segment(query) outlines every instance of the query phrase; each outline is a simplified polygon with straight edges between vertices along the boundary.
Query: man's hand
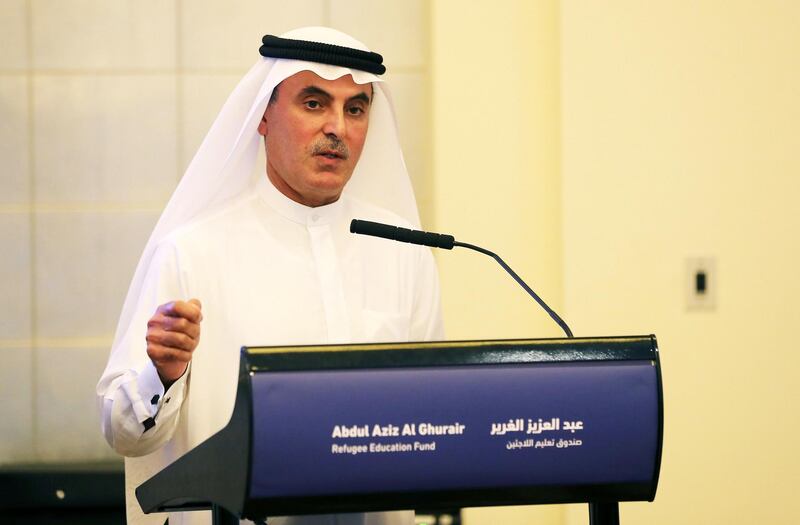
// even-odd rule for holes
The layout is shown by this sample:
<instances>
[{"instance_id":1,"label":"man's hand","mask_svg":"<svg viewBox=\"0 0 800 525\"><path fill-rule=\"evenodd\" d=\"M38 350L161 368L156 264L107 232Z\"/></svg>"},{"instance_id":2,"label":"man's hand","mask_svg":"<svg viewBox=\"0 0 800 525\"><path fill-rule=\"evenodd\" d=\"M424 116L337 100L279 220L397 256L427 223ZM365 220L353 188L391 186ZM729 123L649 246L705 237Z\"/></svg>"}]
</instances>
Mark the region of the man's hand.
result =
<instances>
[{"instance_id":1,"label":"man's hand","mask_svg":"<svg viewBox=\"0 0 800 525\"><path fill-rule=\"evenodd\" d=\"M186 369L200 338L200 324L202 320L201 303L196 299L191 299L187 302L183 301L175 301L161 305L148 322L147 339L147 353L157 369L160 378L166 389L183 374Z\"/></svg>"}]
</instances>

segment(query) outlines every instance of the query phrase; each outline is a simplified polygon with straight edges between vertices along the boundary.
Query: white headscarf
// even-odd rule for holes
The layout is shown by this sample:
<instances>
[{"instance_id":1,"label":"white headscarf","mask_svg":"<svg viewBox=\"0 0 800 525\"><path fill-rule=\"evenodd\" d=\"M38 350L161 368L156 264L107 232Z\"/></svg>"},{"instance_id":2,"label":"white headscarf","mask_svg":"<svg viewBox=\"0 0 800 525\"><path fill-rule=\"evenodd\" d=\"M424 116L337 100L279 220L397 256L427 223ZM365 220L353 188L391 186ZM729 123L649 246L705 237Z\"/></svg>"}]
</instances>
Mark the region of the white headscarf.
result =
<instances>
[{"instance_id":1,"label":"white headscarf","mask_svg":"<svg viewBox=\"0 0 800 525\"><path fill-rule=\"evenodd\" d=\"M160 241L172 231L202 215L209 213L250 188L254 177L266 177L265 168L256 169L258 154L262 147L257 128L275 86L295 73L308 70L330 81L348 74L359 84L372 83L374 91L368 132L361 157L345 190L346 194L387 209L401 216L413 225L419 226L418 211L399 143L395 116L389 89L383 81L373 74L359 70L308 61L267 58L262 57L243 78L227 100L169 201L148 241L131 282L117 327L113 348L117 349L129 328L153 254ZM282 38L312 41L369 51L365 45L344 33L325 27L307 27L283 33ZM107 370L123 368L127 358L113 351Z\"/></svg>"}]
</instances>

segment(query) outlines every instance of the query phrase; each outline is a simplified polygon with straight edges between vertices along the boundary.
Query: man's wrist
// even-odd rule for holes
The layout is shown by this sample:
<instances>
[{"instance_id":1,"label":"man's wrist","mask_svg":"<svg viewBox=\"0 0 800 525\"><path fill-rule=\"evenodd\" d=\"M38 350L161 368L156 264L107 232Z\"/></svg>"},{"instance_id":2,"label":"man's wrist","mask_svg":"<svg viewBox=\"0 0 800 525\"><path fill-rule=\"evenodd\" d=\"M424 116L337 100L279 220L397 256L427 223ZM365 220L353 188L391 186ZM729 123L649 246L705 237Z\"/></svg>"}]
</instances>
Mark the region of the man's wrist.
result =
<instances>
[{"instance_id":1,"label":"man's wrist","mask_svg":"<svg viewBox=\"0 0 800 525\"><path fill-rule=\"evenodd\" d=\"M183 377L188 369L188 363L186 363L181 373L177 375L168 377L164 375L159 367L153 363L156 369L159 378L163 386L165 391L169 389L172 385L182 377Z\"/></svg>"}]
</instances>

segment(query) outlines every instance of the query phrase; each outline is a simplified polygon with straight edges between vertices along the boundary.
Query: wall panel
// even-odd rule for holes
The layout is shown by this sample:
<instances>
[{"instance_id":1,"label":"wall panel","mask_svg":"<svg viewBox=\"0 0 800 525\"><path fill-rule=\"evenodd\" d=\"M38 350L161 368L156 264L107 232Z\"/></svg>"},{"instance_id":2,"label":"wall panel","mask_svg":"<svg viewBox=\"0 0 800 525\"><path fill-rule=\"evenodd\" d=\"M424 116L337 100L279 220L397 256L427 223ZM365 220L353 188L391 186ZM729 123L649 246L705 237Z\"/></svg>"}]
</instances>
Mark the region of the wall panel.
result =
<instances>
[{"instance_id":1,"label":"wall panel","mask_svg":"<svg viewBox=\"0 0 800 525\"><path fill-rule=\"evenodd\" d=\"M111 69L116 70L173 68L175 64L175 3L158 0L117 1L97 0L30 0L34 67L50 69Z\"/></svg>"}]
</instances>

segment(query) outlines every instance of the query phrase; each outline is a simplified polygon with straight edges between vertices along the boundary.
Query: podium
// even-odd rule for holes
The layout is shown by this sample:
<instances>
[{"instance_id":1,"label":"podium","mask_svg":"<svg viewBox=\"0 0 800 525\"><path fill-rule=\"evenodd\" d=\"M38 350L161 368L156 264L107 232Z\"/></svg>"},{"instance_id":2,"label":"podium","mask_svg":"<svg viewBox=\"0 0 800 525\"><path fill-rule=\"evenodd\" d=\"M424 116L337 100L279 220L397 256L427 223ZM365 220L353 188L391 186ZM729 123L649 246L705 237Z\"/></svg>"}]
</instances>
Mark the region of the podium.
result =
<instances>
[{"instance_id":1,"label":"podium","mask_svg":"<svg viewBox=\"0 0 800 525\"><path fill-rule=\"evenodd\" d=\"M426 508L431 510L481 506L588 502L591 524L619 523L617 501L653 501L659 476L663 434L663 394L657 340L652 336L472 341L242 348L235 407L228 425L137 488L137 498L145 513L213 509L216 523L238 523L238 516L256 521L272 516Z\"/></svg>"}]
</instances>

